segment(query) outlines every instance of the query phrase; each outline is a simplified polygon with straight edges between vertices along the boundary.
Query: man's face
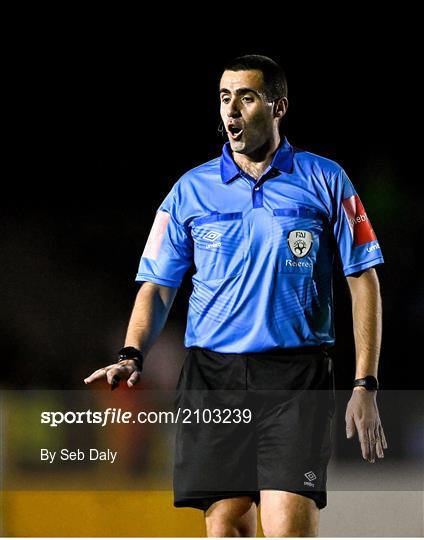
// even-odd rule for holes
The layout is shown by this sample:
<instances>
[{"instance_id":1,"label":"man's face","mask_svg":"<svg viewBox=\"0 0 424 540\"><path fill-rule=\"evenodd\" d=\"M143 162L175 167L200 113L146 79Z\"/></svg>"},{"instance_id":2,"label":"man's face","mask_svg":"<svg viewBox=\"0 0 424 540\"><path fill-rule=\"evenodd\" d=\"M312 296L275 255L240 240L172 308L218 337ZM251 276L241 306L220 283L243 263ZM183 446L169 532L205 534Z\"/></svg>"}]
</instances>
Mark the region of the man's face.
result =
<instances>
[{"instance_id":1,"label":"man's face","mask_svg":"<svg viewBox=\"0 0 424 540\"><path fill-rule=\"evenodd\" d=\"M273 104L267 101L264 91L263 76L260 70L247 70L245 71L224 71L220 83L220 114L228 136L232 151L244 154L251 154L271 140L274 133L275 118L273 114Z\"/></svg>"}]
</instances>

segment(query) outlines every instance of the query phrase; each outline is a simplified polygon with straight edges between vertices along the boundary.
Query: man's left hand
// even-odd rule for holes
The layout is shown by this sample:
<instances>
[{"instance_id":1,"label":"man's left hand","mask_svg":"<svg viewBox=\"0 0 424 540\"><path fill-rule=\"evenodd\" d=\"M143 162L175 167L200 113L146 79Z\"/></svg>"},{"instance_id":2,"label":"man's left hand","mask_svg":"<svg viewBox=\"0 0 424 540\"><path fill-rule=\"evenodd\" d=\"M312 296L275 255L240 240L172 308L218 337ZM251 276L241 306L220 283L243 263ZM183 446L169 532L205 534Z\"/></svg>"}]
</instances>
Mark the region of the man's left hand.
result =
<instances>
[{"instance_id":1,"label":"man's left hand","mask_svg":"<svg viewBox=\"0 0 424 540\"><path fill-rule=\"evenodd\" d=\"M369 391L362 387L355 387L348 403L345 417L346 423L346 435L348 439L352 438L357 430L363 457L371 463L375 463L375 457L383 458L384 454L383 450L388 448L385 436L381 422L376 401L376 391Z\"/></svg>"}]
</instances>

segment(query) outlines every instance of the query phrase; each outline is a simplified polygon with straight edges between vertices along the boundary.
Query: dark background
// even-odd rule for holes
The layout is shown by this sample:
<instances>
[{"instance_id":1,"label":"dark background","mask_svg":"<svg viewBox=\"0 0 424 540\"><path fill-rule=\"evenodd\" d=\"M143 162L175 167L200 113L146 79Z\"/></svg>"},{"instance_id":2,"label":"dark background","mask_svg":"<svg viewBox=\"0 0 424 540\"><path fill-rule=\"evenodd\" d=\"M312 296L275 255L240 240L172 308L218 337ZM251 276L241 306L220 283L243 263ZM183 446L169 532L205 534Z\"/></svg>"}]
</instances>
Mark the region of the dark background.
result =
<instances>
[{"instance_id":1,"label":"dark background","mask_svg":"<svg viewBox=\"0 0 424 540\"><path fill-rule=\"evenodd\" d=\"M319 33L302 49L299 40L254 41L223 31L229 43L196 36L184 43L158 32L158 40L168 39L162 51L157 41L143 42L137 33L115 35L113 25L102 36L82 37L77 29L61 38L61 27L48 34L40 32L19 48L17 39L10 62L11 76L7 78L8 109L12 116L6 149L12 164L5 180L0 213L1 239L0 320L3 386L11 388L81 388L81 379L97 367L113 362L122 342L137 287L133 279L157 207L183 172L220 154L222 142L216 131L219 121L218 82L223 64L236 55L250 53L268 54L285 67L289 84L289 108L284 130L293 145L332 158L345 168L361 197L383 249L386 264L378 269L382 290L384 313L384 331L380 370L381 386L393 389L423 388L423 383L417 375L422 356L420 344L424 295L420 260L422 204L418 189L421 177L418 135L419 76L414 44L391 33L366 40L358 32L353 49L342 30L325 46ZM354 353L349 296L345 280L338 269L335 280L337 346L334 351L337 388L349 388L354 374ZM191 282L188 274L169 317L184 324Z\"/></svg>"}]
</instances>

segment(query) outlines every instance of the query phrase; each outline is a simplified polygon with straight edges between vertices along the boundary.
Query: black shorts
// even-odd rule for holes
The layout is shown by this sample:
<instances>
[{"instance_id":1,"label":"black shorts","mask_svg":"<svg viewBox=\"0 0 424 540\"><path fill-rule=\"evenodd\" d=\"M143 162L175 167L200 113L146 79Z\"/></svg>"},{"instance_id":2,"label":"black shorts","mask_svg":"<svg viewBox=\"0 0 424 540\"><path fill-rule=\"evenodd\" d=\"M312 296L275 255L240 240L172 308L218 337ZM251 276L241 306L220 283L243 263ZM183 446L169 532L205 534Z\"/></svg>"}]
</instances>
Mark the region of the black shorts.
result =
<instances>
[{"instance_id":1,"label":"black shorts","mask_svg":"<svg viewBox=\"0 0 424 540\"><path fill-rule=\"evenodd\" d=\"M335 406L333 362L325 350L316 348L287 350L278 349L261 353L239 354L224 354L193 346L188 352L178 381L175 408L179 416L176 438L174 466L174 506L199 508L205 511L213 502L225 498L248 495L258 504L260 500L260 490L277 490L293 492L313 499L321 510L327 503L326 485L328 464L331 452L331 429Z\"/></svg>"}]
</instances>

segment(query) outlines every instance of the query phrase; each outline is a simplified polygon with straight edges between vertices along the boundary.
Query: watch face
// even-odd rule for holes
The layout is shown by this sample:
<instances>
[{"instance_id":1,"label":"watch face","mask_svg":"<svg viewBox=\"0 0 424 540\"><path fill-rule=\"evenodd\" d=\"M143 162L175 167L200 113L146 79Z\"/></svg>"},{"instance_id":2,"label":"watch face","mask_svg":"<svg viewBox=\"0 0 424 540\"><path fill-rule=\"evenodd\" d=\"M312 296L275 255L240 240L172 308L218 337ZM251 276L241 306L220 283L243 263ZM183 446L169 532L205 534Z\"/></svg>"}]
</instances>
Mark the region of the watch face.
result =
<instances>
[{"instance_id":1,"label":"watch face","mask_svg":"<svg viewBox=\"0 0 424 540\"><path fill-rule=\"evenodd\" d=\"M365 386L368 390L374 390L378 389L378 383L377 379L373 376L368 376L364 378L366 383Z\"/></svg>"}]
</instances>

